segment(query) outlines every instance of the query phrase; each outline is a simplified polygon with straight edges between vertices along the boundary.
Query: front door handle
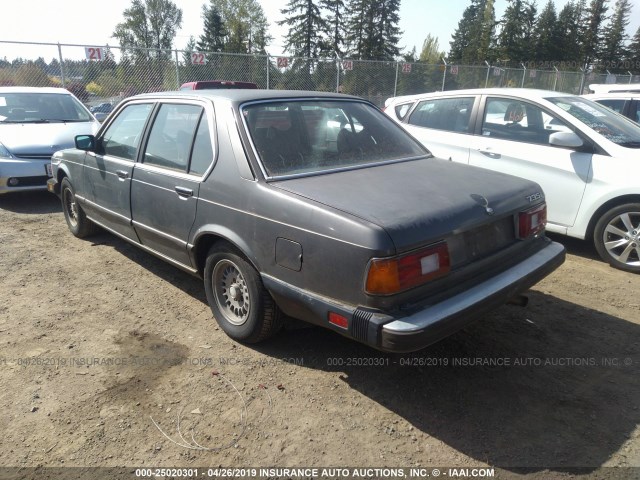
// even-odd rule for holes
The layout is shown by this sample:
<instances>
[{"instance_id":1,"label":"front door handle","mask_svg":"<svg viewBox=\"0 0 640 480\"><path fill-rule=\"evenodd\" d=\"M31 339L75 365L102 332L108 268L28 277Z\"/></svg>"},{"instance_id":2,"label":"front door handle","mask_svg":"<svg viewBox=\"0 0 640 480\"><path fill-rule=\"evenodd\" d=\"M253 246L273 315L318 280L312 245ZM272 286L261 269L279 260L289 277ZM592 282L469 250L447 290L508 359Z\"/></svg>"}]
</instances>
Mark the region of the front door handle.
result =
<instances>
[{"instance_id":1,"label":"front door handle","mask_svg":"<svg viewBox=\"0 0 640 480\"><path fill-rule=\"evenodd\" d=\"M121 170L116 170L116 172L115 172L120 179L126 179L129 177L129 173L127 171Z\"/></svg>"},{"instance_id":2,"label":"front door handle","mask_svg":"<svg viewBox=\"0 0 640 480\"><path fill-rule=\"evenodd\" d=\"M175 190L179 196L184 197L189 197L193 196L193 191L194 190L179 186L175 186Z\"/></svg>"}]
</instances>

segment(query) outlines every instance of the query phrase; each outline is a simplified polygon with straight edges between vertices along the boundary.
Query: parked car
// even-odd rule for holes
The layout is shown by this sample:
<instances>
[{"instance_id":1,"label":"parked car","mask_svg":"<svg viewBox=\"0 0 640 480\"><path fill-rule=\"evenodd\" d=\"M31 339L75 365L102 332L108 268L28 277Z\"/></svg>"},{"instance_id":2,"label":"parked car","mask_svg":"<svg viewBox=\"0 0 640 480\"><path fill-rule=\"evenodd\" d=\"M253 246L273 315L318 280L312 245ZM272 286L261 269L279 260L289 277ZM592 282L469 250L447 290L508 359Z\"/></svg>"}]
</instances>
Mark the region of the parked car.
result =
<instances>
[{"instance_id":1,"label":"parked car","mask_svg":"<svg viewBox=\"0 0 640 480\"><path fill-rule=\"evenodd\" d=\"M45 190L48 178L52 176L50 159L54 151L74 146L74 136L81 134L91 134L97 132L100 125L82 103L67 90L59 88L11 87L0 87L0 194L16 191L37 190Z\"/></svg>"},{"instance_id":2,"label":"parked car","mask_svg":"<svg viewBox=\"0 0 640 480\"><path fill-rule=\"evenodd\" d=\"M590 93L595 93L599 94L604 93L624 92L635 93L640 93L640 84L636 83L629 83L627 84L622 83L618 84L590 84L589 87Z\"/></svg>"},{"instance_id":3,"label":"parked car","mask_svg":"<svg viewBox=\"0 0 640 480\"><path fill-rule=\"evenodd\" d=\"M186 271L203 277L207 299L218 324L230 337L243 342L258 342L278 331L284 314L334 330L378 349L393 351L417 350L457 330L477 316L519 294L558 267L564 260L564 248L544 237L546 208L541 188L531 181L432 158L428 151L370 103L355 97L315 92L250 90L222 90L214 92L169 92L128 98L112 113L99 134L76 137L76 148L56 153L52 161L55 174L48 187L60 195L69 230L79 238L93 233L97 225Z\"/></svg>"},{"instance_id":4,"label":"parked car","mask_svg":"<svg viewBox=\"0 0 640 480\"><path fill-rule=\"evenodd\" d=\"M212 81L200 81L188 82L181 85L180 90L192 90L215 89L256 89L258 88L257 84L250 82L237 81L219 80L214 80Z\"/></svg>"},{"instance_id":5,"label":"parked car","mask_svg":"<svg viewBox=\"0 0 640 480\"><path fill-rule=\"evenodd\" d=\"M640 123L640 93L614 92L609 93L583 95L584 97L601 104L613 110L618 113L623 115L637 123Z\"/></svg>"},{"instance_id":6,"label":"parked car","mask_svg":"<svg viewBox=\"0 0 640 480\"><path fill-rule=\"evenodd\" d=\"M113 109L113 104L109 102L103 102L90 108L91 113L103 113L107 114L111 112Z\"/></svg>"},{"instance_id":7,"label":"parked car","mask_svg":"<svg viewBox=\"0 0 640 480\"><path fill-rule=\"evenodd\" d=\"M436 155L453 161L520 176L538 182L544 190L548 206L548 231L593 241L600 256L614 267L633 272L640 273L640 168L640 126L602 106L585 98L552 91L520 89L478 89L426 94L395 98L387 101L385 111Z\"/></svg>"}]
</instances>

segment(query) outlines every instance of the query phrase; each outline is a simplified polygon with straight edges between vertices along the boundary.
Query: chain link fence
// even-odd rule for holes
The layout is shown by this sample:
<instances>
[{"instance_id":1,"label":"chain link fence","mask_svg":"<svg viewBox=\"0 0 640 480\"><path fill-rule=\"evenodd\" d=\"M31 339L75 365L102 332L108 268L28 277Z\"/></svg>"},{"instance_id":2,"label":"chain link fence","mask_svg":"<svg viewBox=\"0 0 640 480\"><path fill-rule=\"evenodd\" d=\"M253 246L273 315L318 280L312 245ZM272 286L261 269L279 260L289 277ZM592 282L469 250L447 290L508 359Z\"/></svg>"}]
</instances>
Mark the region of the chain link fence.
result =
<instances>
[{"instance_id":1,"label":"chain link fence","mask_svg":"<svg viewBox=\"0 0 640 480\"><path fill-rule=\"evenodd\" d=\"M254 82L259 88L326 91L346 93L365 98L382 107L387 97L434 91L489 87L512 87L544 89L579 94L591 83L629 83L640 82L640 75L587 73L580 71L561 71L557 69L509 68L487 64L483 65L430 64L387 61L367 61L346 59L313 59L284 56L237 54L101 46L0 41L0 86L16 85L25 86L61 86L67 88L89 106L105 102L116 103L123 98L140 93L178 89L182 83L201 80L228 80Z\"/></svg>"}]
</instances>

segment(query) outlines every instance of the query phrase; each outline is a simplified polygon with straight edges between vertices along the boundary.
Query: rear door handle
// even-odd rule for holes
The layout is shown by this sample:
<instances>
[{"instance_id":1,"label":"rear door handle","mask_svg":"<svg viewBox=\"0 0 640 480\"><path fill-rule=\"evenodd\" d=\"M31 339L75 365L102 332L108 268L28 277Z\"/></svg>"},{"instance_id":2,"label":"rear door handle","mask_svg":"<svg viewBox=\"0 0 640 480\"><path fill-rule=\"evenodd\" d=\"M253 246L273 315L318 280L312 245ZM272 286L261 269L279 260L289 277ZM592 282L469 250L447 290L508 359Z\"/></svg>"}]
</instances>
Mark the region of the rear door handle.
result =
<instances>
[{"instance_id":1,"label":"rear door handle","mask_svg":"<svg viewBox=\"0 0 640 480\"><path fill-rule=\"evenodd\" d=\"M501 158L501 154L493 152L489 150L485 150L479 149L479 152L484 155L491 158L497 159Z\"/></svg>"},{"instance_id":2,"label":"rear door handle","mask_svg":"<svg viewBox=\"0 0 640 480\"><path fill-rule=\"evenodd\" d=\"M126 179L129 177L129 173L127 171L121 170L116 170L116 172L115 172L120 179Z\"/></svg>"},{"instance_id":3,"label":"rear door handle","mask_svg":"<svg viewBox=\"0 0 640 480\"><path fill-rule=\"evenodd\" d=\"M189 197L193 196L193 191L194 190L179 186L175 186L175 190L179 196L184 197Z\"/></svg>"}]
</instances>

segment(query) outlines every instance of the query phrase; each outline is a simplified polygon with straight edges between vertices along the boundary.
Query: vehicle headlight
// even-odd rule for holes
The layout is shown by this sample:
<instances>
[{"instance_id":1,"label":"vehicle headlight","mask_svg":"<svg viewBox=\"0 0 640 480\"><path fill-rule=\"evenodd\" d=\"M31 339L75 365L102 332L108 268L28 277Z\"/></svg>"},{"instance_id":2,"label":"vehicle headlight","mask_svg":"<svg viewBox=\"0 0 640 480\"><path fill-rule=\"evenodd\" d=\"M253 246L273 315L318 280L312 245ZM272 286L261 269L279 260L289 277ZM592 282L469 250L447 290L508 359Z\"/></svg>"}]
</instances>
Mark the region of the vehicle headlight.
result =
<instances>
[{"instance_id":1,"label":"vehicle headlight","mask_svg":"<svg viewBox=\"0 0 640 480\"><path fill-rule=\"evenodd\" d=\"M13 157L7 148L1 143L0 144L0 158L13 158Z\"/></svg>"}]
</instances>

